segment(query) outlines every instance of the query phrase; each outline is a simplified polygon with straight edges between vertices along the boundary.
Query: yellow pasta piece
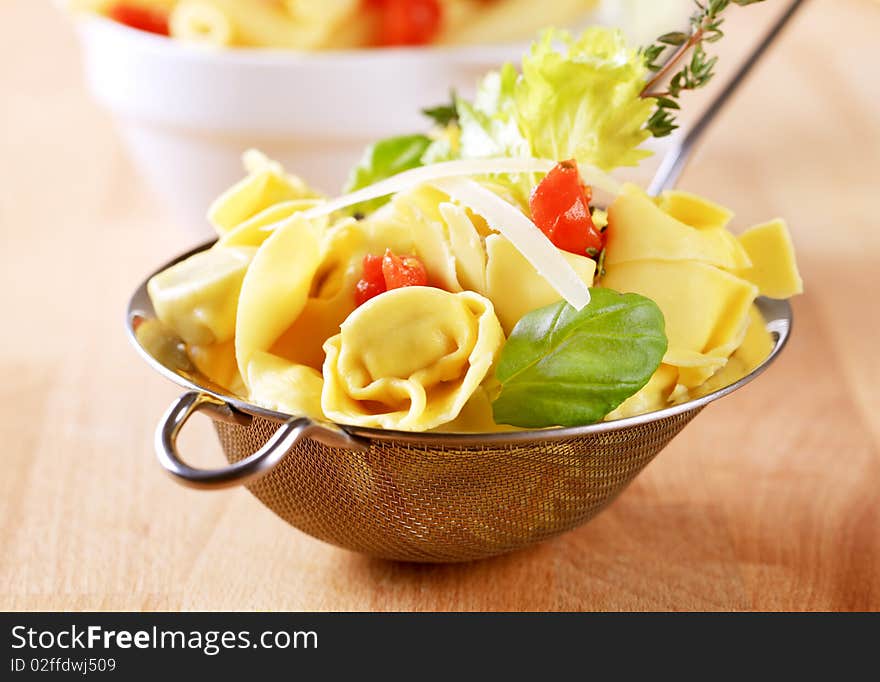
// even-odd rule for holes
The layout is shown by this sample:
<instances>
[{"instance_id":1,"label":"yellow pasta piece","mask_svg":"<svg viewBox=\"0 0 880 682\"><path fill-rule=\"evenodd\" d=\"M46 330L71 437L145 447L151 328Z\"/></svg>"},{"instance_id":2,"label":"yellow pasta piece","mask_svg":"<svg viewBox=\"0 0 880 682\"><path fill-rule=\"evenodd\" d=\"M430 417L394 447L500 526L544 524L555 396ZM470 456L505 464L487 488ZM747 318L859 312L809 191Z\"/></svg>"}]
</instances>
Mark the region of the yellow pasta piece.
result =
<instances>
[{"instance_id":1,"label":"yellow pasta piece","mask_svg":"<svg viewBox=\"0 0 880 682\"><path fill-rule=\"evenodd\" d=\"M285 173L281 165L267 158L258 152L251 150L244 154L245 164L249 171L247 176L214 201L208 212L208 219L219 235L223 235L242 223L278 203L293 200L315 198L315 193L299 178Z\"/></svg>"},{"instance_id":2,"label":"yellow pasta piece","mask_svg":"<svg viewBox=\"0 0 880 682\"><path fill-rule=\"evenodd\" d=\"M255 352L269 350L286 329L298 318L307 302L313 277L321 261L320 241L315 227L309 222L295 216L280 227L258 249L242 283L235 330L236 358L245 383L249 381L248 363Z\"/></svg>"},{"instance_id":3,"label":"yellow pasta piece","mask_svg":"<svg viewBox=\"0 0 880 682\"><path fill-rule=\"evenodd\" d=\"M225 246L248 246L259 247L279 225L278 224L298 212L306 210L319 204L322 200L314 199L299 199L278 203L267 208L228 231L220 238L219 243Z\"/></svg>"},{"instance_id":4,"label":"yellow pasta piece","mask_svg":"<svg viewBox=\"0 0 880 682\"><path fill-rule=\"evenodd\" d=\"M476 226L466 210L459 206L447 202L440 205L440 212L447 226L450 243L455 263L457 278L462 288L485 294L487 288L486 279L487 257L483 242Z\"/></svg>"},{"instance_id":5,"label":"yellow pasta piece","mask_svg":"<svg viewBox=\"0 0 880 682\"><path fill-rule=\"evenodd\" d=\"M703 384L693 387L688 397L698 397L720 389L734 383L748 374L761 364L769 355L773 347L773 338L766 328L766 323L757 307L753 305L749 313L749 323L742 342L732 355L726 365Z\"/></svg>"},{"instance_id":6,"label":"yellow pasta piece","mask_svg":"<svg viewBox=\"0 0 880 682\"><path fill-rule=\"evenodd\" d=\"M479 0L447 0L444 4L444 26L437 42L441 44L477 44L487 42L487 36L494 42L512 42L531 38L543 26L569 26L583 21L598 4L598 0L557 0L541 3L539 11L534 0L506 0L502 2L486 3Z\"/></svg>"},{"instance_id":7,"label":"yellow pasta piece","mask_svg":"<svg viewBox=\"0 0 880 682\"><path fill-rule=\"evenodd\" d=\"M219 47L231 46L238 42L232 18L219 7L206 0L182 0L173 9L169 18L169 32L172 37L183 41Z\"/></svg>"},{"instance_id":8,"label":"yellow pasta piece","mask_svg":"<svg viewBox=\"0 0 880 682\"><path fill-rule=\"evenodd\" d=\"M209 250L198 253L154 276L148 283L147 289L158 318L189 344L202 346L225 342L233 337L236 321L238 297L245 274L256 250L248 247L229 248L216 246Z\"/></svg>"},{"instance_id":9,"label":"yellow pasta piece","mask_svg":"<svg viewBox=\"0 0 880 682\"><path fill-rule=\"evenodd\" d=\"M373 44L376 28L370 17L361 10L361 0L283 0L292 19L307 32L311 33L314 47L325 49L343 49Z\"/></svg>"},{"instance_id":10,"label":"yellow pasta piece","mask_svg":"<svg viewBox=\"0 0 880 682\"><path fill-rule=\"evenodd\" d=\"M355 308L355 285L362 275L362 259L369 251L369 243L362 227L352 221L331 230L322 241L322 253L321 260L310 285L308 298L300 314L272 345L271 352L288 360L320 370L324 361L323 345L326 339L339 333L340 325Z\"/></svg>"},{"instance_id":11,"label":"yellow pasta piece","mask_svg":"<svg viewBox=\"0 0 880 682\"><path fill-rule=\"evenodd\" d=\"M439 210L439 203L445 196L432 188L423 186L395 195L392 201L361 222L367 236L368 252L381 256L388 247L398 255L416 255L424 263L431 284L452 292L462 291L462 287L458 280L455 258L445 224Z\"/></svg>"},{"instance_id":12,"label":"yellow pasta piece","mask_svg":"<svg viewBox=\"0 0 880 682\"><path fill-rule=\"evenodd\" d=\"M676 385L679 371L676 367L665 364L661 364L649 381L641 390L629 398L617 408L606 416L605 421L610 421L624 418L660 409L667 406L672 392Z\"/></svg>"},{"instance_id":13,"label":"yellow pasta piece","mask_svg":"<svg viewBox=\"0 0 880 682\"><path fill-rule=\"evenodd\" d=\"M784 299L803 292L803 283L797 267L792 240L785 221L778 219L749 229L739 235L739 240L749 255L752 263L751 267L739 270L738 275L757 285L761 294L773 298Z\"/></svg>"},{"instance_id":14,"label":"yellow pasta piece","mask_svg":"<svg viewBox=\"0 0 880 682\"><path fill-rule=\"evenodd\" d=\"M313 368L293 363L269 353L258 351L253 354L248 369L248 384L250 388L250 400L263 407L296 416L305 416L317 419L324 419L321 403L321 396L323 385L322 374Z\"/></svg>"},{"instance_id":15,"label":"yellow pasta piece","mask_svg":"<svg viewBox=\"0 0 880 682\"><path fill-rule=\"evenodd\" d=\"M679 373L678 384L688 389L691 389L699 386L724 368L728 363L728 357L719 357L714 364L708 362L702 366L684 367L679 367ZM710 354L706 359L713 359Z\"/></svg>"},{"instance_id":16,"label":"yellow pasta piece","mask_svg":"<svg viewBox=\"0 0 880 682\"><path fill-rule=\"evenodd\" d=\"M734 355L742 364L745 371L743 375L751 371L759 365L768 357L774 346L774 341L766 326L766 322L757 306L752 305L749 314L749 323L743 339Z\"/></svg>"},{"instance_id":17,"label":"yellow pasta piece","mask_svg":"<svg viewBox=\"0 0 880 682\"><path fill-rule=\"evenodd\" d=\"M724 365L727 357L708 354L686 349L670 347L664 355L663 360L664 363L681 368L696 368L711 367L717 370Z\"/></svg>"},{"instance_id":18,"label":"yellow pasta piece","mask_svg":"<svg viewBox=\"0 0 880 682\"><path fill-rule=\"evenodd\" d=\"M669 349L663 358L663 362L678 369L677 383L687 388L691 388L702 383L717 372L727 364L730 352L725 353L722 349L711 353L701 353L679 349Z\"/></svg>"},{"instance_id":19,"label":"yellow pasta piece","mask_svg":"<svg viewBox=\"0 0 880 682\"><path fill-rule=\"evenodd\" d=\"M204 346L192 345L187 348L189 356L200 373L219 386L228 389L235 383L238 375L238 370L235 358L234 340L231 339L222 343Z\"/></svg>"},{"instance_id":20,"label":"yellow pasta piece","mask_svg":"<svg viewBox=\"0 0 880 682\"><path fill-rule=\"evenodd\" d=\"M654 300L664 313L666 330L670 348L709 354L713 349L728 345L742 333L750 307L757 294L757 288L748 282L715 267L695 261L636 261L609 266L601 284L616 291L638 293Z\"/></svg>"},{"instance_id":21,"label":"yellow pasta piece","mask_svg":"<svg viewBox=\"0 0 880 682\"><path fill-rule=\"evenodd\" d=\"M693 260L728 269L740 268L749 261L734 238L723 228L696 229L674 218L663 211L639 188L634 185L626 185L609 209L605 263L609 265L641 260L661 260L666 261Z\"/></svg>"},{"instance_id":22,"label":"yellow pasta piece","mask_svg":"<svg viewBox=\"0 0 880 682\"><path fill-rule=\"evenodd\" d=\"M724 228L715 228L709 227L702 230L702 232L716 234L719 239L727 244L730 252L732 267L725 268L735 273L739 270L751 267L752 263L751 259L747 251L734 234Z\"/></svg>"},{"instance_id":23,"label":"yellow pasta piece","mask_svg":"<svg viewBox=\"0 0 880 682\"><path fill-rule=\"evenodd\" d=\"M484 277L485 266L479 262L483 249L477 236L478 251L470 251L471 241L458 247L462 260L456 259L451 232L436 201L443 196L431 188L420 188L397 196L393 202L363 221L347 219L325 230L321 239L321 262L310 285L308 298L299 315L271 346L271 352L290 361L320 369L324 361L323 343L326 339L339 333L340 325L354 309L356 284L363 274L363 259L368 254L382 256L387 248L399 255L414 254L425 264L431 284L452 292L462 291L457 272L470 264L474 269L471 275ZM461 223L454 231L457 236L467 229L460 209L448 204L447 213L455 225L457 218Z\"/></svg>"},{"instance_id":24,"label":"yellow pasta piece","mask_svg":"<svg viewBox=\"0 0 880 682\"><path fill-rule=\"evenodd\" d=\"M486 294L493 304L497 315L506 333L510 334L517 322L528 312L561 301L561 296L531 265L514 245L502 235L490 235L485 242L488 259L486 275ZM585 284L592 286L596 264L593 259L562 251L563 255Z\"/></svg>"},{"instance_id":25,"label":"yellow pasta piece","mask_svg":"<svg viewBox=\"0 0 880 682\"><path fill-rule=\"evenodd\" d=\"M321 405L327 417L337 422L362 426L417 431L432 429L455 419L489 372L504 341L503 333L489 300L473 292L450 293L429 287L406 287L381 294L357 309L342 325L340 334L325 342L324 385Z\"/></svg>"},{"instance_id":26,"label":"yellow pasta piece","mask_svg":"<svg viewBox=\"0 0 880 682\"><path fill-rule=\"evenodd\" d=\"M204 8L210 7L216 15L222 15L231 26L232 45L271 48L316 49L321 47L336 28L348 19L348 15L338 12L355 0L328 0L324 4L327 11L323 13L299 13L292 15L285 3L270 1L215 0L185 0L185 3L194 3Z\"/></svg>"},{"instance_id":27,"label":"yellow pasta piece","mask_svg":"<svg viewBox=\"0 0 880 682\"><path fill-rule=\"evenodd\" d=\"M714 228L723 229L727 228L734 215L732 211L716 203L692 193L680 190L666 190L657 199L658 206L665 212L676 220L698 229L709 229Z\"/></svg>"},{"instance_id":28,"label":"yellow pasta piece","mask_svg":"<svg viewBox=\"0 0 880 682\"><path fill-rule=\"evenodd\" d=\"M523 430L509 425L500 425L495 422L492 407L492 398L485 386L480 386L466 403L457 417L453 420L435 429L444 433L493 433Z\"/></svg>"},{"instance_id":29,"label":"yellow pasta piece","mask_svg":"<svg viewBox=\"0 0 880 682\"><path fill-rule=\"evenodd\" d=\"M349 18L358 11L361 0L281 0L287 9L288 13L293 19L307 23L335 23Z\"/></svg>"}]
</instances>

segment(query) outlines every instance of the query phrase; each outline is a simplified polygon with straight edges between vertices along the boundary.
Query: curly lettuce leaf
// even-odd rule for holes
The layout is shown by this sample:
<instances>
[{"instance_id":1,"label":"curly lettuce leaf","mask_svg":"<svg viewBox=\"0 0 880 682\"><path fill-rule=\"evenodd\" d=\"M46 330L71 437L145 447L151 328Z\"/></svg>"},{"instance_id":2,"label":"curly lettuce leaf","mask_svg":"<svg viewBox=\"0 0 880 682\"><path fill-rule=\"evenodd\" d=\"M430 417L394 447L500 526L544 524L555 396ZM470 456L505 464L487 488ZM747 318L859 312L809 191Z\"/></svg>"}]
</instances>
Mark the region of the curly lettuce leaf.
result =
<instances>
[{"instance_id":1,"label":"curly lettuce leaf","mask_svg":"<svg viewBox=\"0 0 880 682\"><path fill-rule=\"evenodd\" d=\"M500 156L530 156L557 160L572 159L607 170L634 165L652 153L639 147L651 135L646 125L655 107L655 100L640 97L648 71L638 50L628 47L622 31L593 26L576 38L566 31L551 29L544 31L523 60L521 76L510 63L484 77L472 104L458 97L456 101L460 130L460 154L462 158L488 158Z\"/></svg>"},{"instance_id":2,"label":"curly lettuce leaf","mask_svg":"<svg viewBox=\"0 0 880 682\"><path fill-rule=\"evenodd\" d=\"M509 63L483 77L472 102L454 95L454 112L449 104L426 111L436 123L448 122L434 131L431 138L421 135L390 138L369 148L345 190L350 191L410 168L447 160L533 157L559 161L570 159L608 171L621 166L633 166L652 153L639 147L651 134L646 125L656 107L656 99L640 97L648 72L642 55L627 44L621 31L602 27L590 27L576 38L568 32L554 29L545 30L523 59L521 74ZM527 196L537 179L527 175L498 174L492 178L507 187L520 200Z\"/></svg>"},{"instance_id":3,"label":"curly lettuce leaf","mask_svg":"<svg viewBox=\"0 0 880 682\"><path fill-rule=\"evenodd\" d=\"M516 87L516 111L520 128L530 144L533 156L558 160L573 158L580 163L592 164L606 171L622 166L633 166L652 153L638 147L651 136L645 126L655 107L655 100L640 98L648 71L637 50L629 47L621 31L592 26L576 38L566 31L547 29L524 58L522 76Z\"/></svg>"},{"instance_id":4,"label":"curly lettuce leaf","mask_svg":"<svg viewBox=\"0 0 880 682\"><path fill-rule=\"evenodd\" d=\"M461 132L459 141L461 158L474 158L525 157L531 154L530 146L520 130L517 115L515 93L519 76L512 64L503 65L502 70L489 72L480 83L473 104L457 97L458 120Z\"/></svg>"}]
</instances>

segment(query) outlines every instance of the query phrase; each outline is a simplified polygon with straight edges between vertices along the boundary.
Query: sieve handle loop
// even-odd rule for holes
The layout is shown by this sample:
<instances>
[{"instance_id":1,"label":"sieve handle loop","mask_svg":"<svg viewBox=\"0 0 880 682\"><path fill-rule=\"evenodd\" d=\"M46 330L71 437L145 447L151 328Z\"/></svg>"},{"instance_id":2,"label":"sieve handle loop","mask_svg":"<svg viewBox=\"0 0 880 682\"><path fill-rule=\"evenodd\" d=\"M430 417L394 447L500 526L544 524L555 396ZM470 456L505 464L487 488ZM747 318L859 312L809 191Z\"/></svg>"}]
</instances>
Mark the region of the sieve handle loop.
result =
<instances>
[{"instance_id":1,"label":"sieve handle loop","mask_svg":"<svg viewBox=\"0 0 880 682\"><path fill-rule=\"evenodd\" d=\"M294 418L280 424L278 429L260 449L246 458L228 466L212 470L193 468L182 459L177 448L177 437L190 417L201 410L215 415L229 412L232 408L222 401L207 394L193 391L184 394L171 405L160 421L155 434L155 450L161 466L178 482L189 487L201 489L221 489L245 484L266 475L280 462L291 448L304 438L311 436L332 447L351 449L365 449L366 445L337 426L318 424L306 417Z\"/></svg>"}]
</instances>

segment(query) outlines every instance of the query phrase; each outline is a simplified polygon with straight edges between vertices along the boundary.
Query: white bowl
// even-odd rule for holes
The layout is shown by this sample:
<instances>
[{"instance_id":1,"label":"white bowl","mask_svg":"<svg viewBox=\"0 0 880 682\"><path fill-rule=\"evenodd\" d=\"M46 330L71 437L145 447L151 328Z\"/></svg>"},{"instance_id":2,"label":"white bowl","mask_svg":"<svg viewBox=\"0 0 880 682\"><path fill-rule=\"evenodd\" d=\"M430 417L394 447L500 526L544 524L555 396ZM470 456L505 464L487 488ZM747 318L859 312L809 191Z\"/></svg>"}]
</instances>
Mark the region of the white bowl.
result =
<instances>
[{"instance_id":1,"label":"white bowl","mask_svg":"<svg viewBox=\"0 0 880 682\"><path fill-rule=\"evenodd\" d=\"M109 108L140 172L179 221L200 233L210 230L203 215L213 199L242 176L241 153L255 146L321 191L336 194L367 145L386 136L424 131L430 126L421 109L448 101L450 88L469 97L482 74L505 61L518 62L527 44L447 48L433 47L356 50L312 53L255 49L208 49L138 31L97 15L77 17L77 29L83 48L87 79L96 98ZM625 26L636 45L670 26L682 26L691 0L666 0L662 7L654 0L607 0L591 20Z\"/></svg>"},{"instance_id":2,"label":"white bowl","mask_svg":"<svg viewBox=\"0 0 880 682\"><path fill-rule=\"evenodd\" d=\"M96 98L110 109L136 163L147 180L182 221L206 231L205 210L214 198L242 176L241 153L249 147L257 147L312 185L327 192L338 192L366 145L389 135L426 131L430 123L420 112L424 107L449 101L450 87L465 95L471 92L482 74L506 60L518 60L524 46L449 48L410 48L309 53L261 50L210 50L137 31L98 16L77 19L88 82Z\"/></svg>"}]
</instances>

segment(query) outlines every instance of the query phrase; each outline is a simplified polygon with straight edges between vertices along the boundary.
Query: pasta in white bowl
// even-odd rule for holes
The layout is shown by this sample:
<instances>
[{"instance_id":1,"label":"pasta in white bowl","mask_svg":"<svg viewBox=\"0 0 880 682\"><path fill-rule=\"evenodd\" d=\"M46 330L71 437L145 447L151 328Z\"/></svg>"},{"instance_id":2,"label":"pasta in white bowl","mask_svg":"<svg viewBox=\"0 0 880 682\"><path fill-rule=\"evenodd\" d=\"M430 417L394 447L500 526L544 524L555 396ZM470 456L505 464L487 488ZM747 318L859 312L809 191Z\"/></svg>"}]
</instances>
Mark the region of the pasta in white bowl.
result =
<instances>
[{"instance_id":1,"label":"pasta in white bowl","mask_svg":"<svg viewBox=\"0 0 880 682\"><path fill-rule=\"evenodd\" d=\"M118 127L139 170L179 222L196 233L205 234L204 207L239 177L241 152L253 145L309 178L310 183L330 195L338 192L364 148L376 139L425 129L420 109L447 100L451 88L466 96L472 94L479 76L501 62L518 59L526 43L381 49L326 49L316 53L304 43L300 49L266 49L218 49L203 43L244 28L203 7L219 8L222 3L187 0L177 8L186 15L174 20L180 31L206 34L200 42L172 40L132 29L94 13L77 13L76 24L82 43L88 81L96 97L114 113ZM485 29L479 42L486 43L504 39L504 32ZM663 26L681 26L686 12L663 18ZM243 3L226 0L231 14L240 14ZM103 0L79 0L79 4L98 6L109 4ZM252 32L259 32L258 19L248 14ZM327 8L345 3L321 2ZM652 2L639 0L642 10Z\"/></svg>"}]
</instances>

